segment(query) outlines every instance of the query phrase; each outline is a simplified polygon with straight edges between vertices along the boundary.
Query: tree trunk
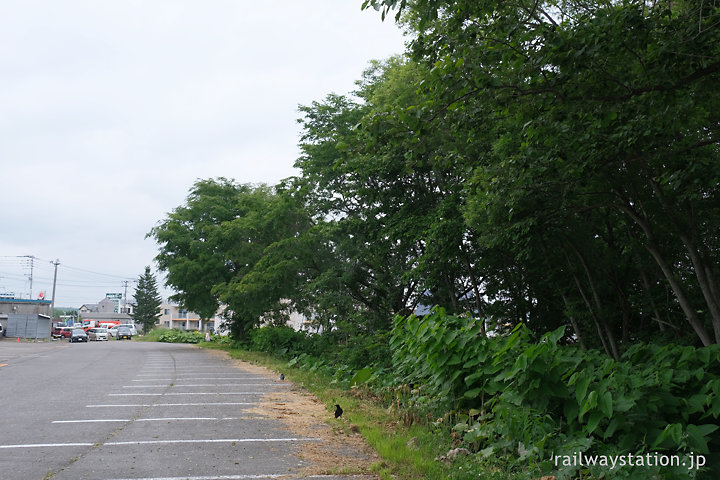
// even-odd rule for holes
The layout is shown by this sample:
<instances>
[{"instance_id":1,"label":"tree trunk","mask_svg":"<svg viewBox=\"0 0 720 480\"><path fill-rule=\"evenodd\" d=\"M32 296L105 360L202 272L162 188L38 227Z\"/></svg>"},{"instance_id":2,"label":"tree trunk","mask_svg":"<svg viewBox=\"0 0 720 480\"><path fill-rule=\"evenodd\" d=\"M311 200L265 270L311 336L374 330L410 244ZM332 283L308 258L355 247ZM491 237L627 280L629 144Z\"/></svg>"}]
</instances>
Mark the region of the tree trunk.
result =
<instances>
[{"instance_id":1,"label":"tree trunk","mask_svg":"<svg viewBox=\"0 0 720 480\"><path fill-rule=\"evenodd\" d=\"M665 326L660 317L658 310L651 292L651 286L645 271L641 269L640 272L640 278L644 289L648 297L653 314L653 318L658 325L661 332L665 332Z\"/></svg>"},{"instance_id":2,"label":"tree trunk","mask_svg":"<svg viewBox=\"0 0 720 480\"><path fill-rule=\"evenodd\" d=\"M479 286L468 258L466 252L461 248L463 254L463 258L471 283L475 298L476 307L478 312L478 316L482 318L481 331L483 336L487 336L486 328L486 324L484 316L484 308L480 294Z\"/></svg>"},{"instance_id":3,"label":"tree trunk","mask_svg":"<svg viewBox=\"0 0 720 480\"><path fill-rule=\"evenodd\" d=\"M615 192L622 202L618 207L632 219L644 232L647 240L644 246L648 251L661 269L689 323L704 346L712 345L712 340L698 316L696 310L693 308L682 287L676 278L670 264L666 261L659 248L654 241L654 235L652 229L647 221L642 218L619 192Z\"/></svg>"},{"instance_id":4,"label":"tree trunk","mask_svg":"<svg viewBox=\"0 0 720 480\"><path fill-rule=\"evenodd\" d=\"M660 185L650 174L651 169L645 164L645 170L648 174L648 181L657 199L667 215L675 226L677 233L689 256L694 268L694 272L712 319L713 328L716 342L720 344L720 299L712 292L717 290L712 285L714 278L710 266L698 249L697 242L697 225L695 211L690 201L684 201L684 209L671 205ZM685 215L681 215L677 213L684 210Z\"/></svg>"},{"instance_id":5,"label":"tree trunk","mask_svg":"<svg viewBox=\"0 0 720 480\"><path fill-rule=\"evenodd\" d=\"M658 264L666 278L688 321L704 346L708 346L712 344L712 340L695 310L690 303L681 286L675 278L673 271L662 255L657 246L647 243L646 247Z\"/></svg>"},{"instance_id":6,"label":"tree trunk","mask_svg":"<svg viewBox=\"0 0 720 480\"><path fill-rule=\"evenodd\" d=\"M712 321L715 338L715 343L720 343L720 304L717 297L712 293L717 290L712 286L715 280L710 266L704 260L697 248L688 236L684 234L680 234L680 238L685 246L694 268L696 278L698 282L704 298L712 317Z\"/></svg>"},{"instance_id":7,"label":"tree trunk","mask_svg":"<svg viewBox=\"0 0 720 480\"><path fill-rule=\"evenodd\" d=\"M568 242L570 246L574 251L579 259L587 278L594 300L597 310L596 320L602 328L607 336L608 341L612 354L611 356L616 360L620 360L620 355L612 329L607 324L602 317L603 307L598 293L588 264L581 252L570 242ZM576 278L576 283L579 283Z\"/></svg>"},{"instance_id":8,"label":"tree trunk","mask_svg":"<svg viewBox=\"0 0 720 480\"><path fill-rule=\"evenodd\" d=\"M575 334L581 346L585 350L587 350L587 347L584 342L579 326L576 321L573 315L569 313L571 310L569 302L564 292L561 296L568 312L568 317L573 328Z\"/></svg>"},{"instance_id":9,"label":"tree trunk","mask_svg":"<svg viewBox=\"0 0 720 480\"><path fill-rule=\"evenodd\" d=\"M611 352L605 339L605 337L598 318L595 312L582 287L577 275L573 274L574 279L579 292L583 299L590 313L596 327L598 337L602 344L605 352L609 357L612 356Z\"/></svg>"}]
</instances>

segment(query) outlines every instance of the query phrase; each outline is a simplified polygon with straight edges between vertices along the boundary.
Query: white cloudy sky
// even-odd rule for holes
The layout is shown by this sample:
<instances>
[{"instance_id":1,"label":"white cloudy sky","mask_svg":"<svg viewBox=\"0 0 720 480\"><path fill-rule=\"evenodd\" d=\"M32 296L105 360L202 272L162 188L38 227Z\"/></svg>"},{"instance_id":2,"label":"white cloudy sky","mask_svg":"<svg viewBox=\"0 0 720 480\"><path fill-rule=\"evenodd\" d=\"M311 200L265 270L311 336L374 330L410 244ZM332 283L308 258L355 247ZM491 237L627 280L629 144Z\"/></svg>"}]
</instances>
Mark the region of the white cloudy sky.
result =
<instances>
[{"instance_id":1,"label":"white cloudy sky","mask_svg":"<svg viewBox=\"0 0 720 480\"><path fill-rule=\"evenodd\" d=\"M26 298L30 295L30 262L26 255L33 255L33 299L42 291L52 294L53 260L59 259L56 305L74 307L101 300L107 292L123 292L123 280L136 280L157 253L157 246L144 236L164 215L183 203L190 187L197 179L224 176L243 183L273 183L296 173L292 166L298 154L297 105L323 99L328 93L348 93L371 59L382 59L403 52L405 39L390 19L383 22L375 10L361 11L362 0L3 0L0 4L0 293L12 292Z\"/></svg>"}]
</instances>

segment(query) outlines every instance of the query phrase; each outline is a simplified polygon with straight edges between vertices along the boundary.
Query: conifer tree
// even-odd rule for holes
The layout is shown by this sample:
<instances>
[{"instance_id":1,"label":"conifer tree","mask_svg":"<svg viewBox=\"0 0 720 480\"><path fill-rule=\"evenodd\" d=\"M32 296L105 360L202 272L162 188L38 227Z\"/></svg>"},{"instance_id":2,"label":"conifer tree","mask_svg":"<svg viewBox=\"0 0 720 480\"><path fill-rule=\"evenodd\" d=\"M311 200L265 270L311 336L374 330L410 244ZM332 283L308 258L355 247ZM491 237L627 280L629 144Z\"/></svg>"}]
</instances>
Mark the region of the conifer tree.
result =
<instances>
[{"instance_id":1,"label":"conifer tree","mask_svg":"<svg viewBox=\"0 0 720 480\"><path fill-rule=\"evenodd\" d=\"M157 282L154 276L150 271L150 267L146 265L145 272L139 278L135 293L134 313L131 315L137 324L142 325L143 333L147 333L153 328L160 316L160 309L162 302L161 296L158 292Z\"/></svg>"}]
</instances>

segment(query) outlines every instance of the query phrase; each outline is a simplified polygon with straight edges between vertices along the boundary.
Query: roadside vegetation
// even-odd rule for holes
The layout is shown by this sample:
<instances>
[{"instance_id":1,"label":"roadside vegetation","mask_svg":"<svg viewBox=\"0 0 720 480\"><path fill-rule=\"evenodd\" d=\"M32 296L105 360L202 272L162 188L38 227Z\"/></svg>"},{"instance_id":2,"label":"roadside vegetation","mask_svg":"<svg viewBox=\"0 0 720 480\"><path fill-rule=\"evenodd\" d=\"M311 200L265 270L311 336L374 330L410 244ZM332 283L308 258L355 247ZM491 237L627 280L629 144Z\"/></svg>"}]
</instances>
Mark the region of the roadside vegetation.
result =
<instances>
[{"instance_id":1,"label":"roadside vegetation","mask_svg":"<svg viewBox=\"0 0 720 480\"><path fill-rule=\"evenodd\" d=\"M226 178L198 180L185 200L148 233L160 246L156 262L184 307L210 319L221 308L231 335L227 348L264 352L290 368L318 375L322 384L381 406L398 429L419 429L434 439L434 455L417 455L436 478L490 477L494 471L533 478L545 473L559 478L692 478L696 472L676 466L580 467L571 455L677 455L705 455L707 463L696 477L718 478L720 395L720 241L720 7L718 3L677 0L569 1L367 0L362 4L396 20L409 34L406 54L372 63L349 95L331 94L300 109L300 155L295 164L298 174L273 186L241 184ZM303 314L313 335L282 327L293 313ZM468 449L449 466L432 460L452 447ZM376 447L388 456L412 451L387 442ZM169 340L185 341L182 333L164 333Z\"/></svg>"},{"instance_id":2,"label":"roadside vegetation","mask_svg":"<svg viewBox=\"0 0 720 480\"><path fill-rule=\"evenodd\" d=\"M170 342L200 343L202 347L224 349L233 357L267 366L314 393L327 405L329 416L335 403L342 404L348 422L355 425L385 461L377 470L388 478L467 479L473 478L534 479L546 475L559 479L582 478L660 478L665 479L712 478L718 467L720 399L720 346L701 348L639 343L616 362L599 352L587 352L574 345L561 345L562 328L537 338L523 326L506 335L488 339L479 334L479 323L467 317L449 316L440 309L425 317L398 318L388 337L350 337L339 343L336 334L310 335L285 327L266 327L253 330L248 341L239 343L217 335L208 343L199 332L155 331L145 339ZM608 458L650 455L650 460L635 460L636 465L611 468L609 464L584 467L562 464L581 453ZM673 467L658 465L657 455L677 456L685 464ZM687 467L702 457L704 466L698 471Z\"/></svg>"}]
</instances>

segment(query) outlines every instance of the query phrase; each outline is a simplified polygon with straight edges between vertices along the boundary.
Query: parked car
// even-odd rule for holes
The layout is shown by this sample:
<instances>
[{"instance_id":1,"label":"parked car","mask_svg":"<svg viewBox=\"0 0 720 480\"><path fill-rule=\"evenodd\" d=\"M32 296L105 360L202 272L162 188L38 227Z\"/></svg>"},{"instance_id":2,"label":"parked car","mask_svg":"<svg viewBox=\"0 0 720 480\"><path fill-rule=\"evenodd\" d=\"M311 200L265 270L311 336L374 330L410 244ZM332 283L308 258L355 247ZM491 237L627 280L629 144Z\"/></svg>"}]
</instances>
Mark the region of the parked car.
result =
<instances>
[{"instance_id":1,"label":"parked car","mask_svg":"<svg viewBox=\"0 0 720 480\"><path fill-rule=\"evenodd\" d=\"M70 343L81 342L88 342L88 336L82 328L74 328L71 333L68 339Z\"/></svg>"},{"instance_id":2,"label":"parked car","mask_svg":"<svg viewBox=\"0 0 720 480\"><path fill-rule=\"evenodd\" d=\"M118 323L111 323L103 322L96 326L98 327L110 329L114 327L120 326L120 324Z\"/></svg>"},{"instance_id":3,"label":"parked car","mask_svg":"<svg viewBox=\"0 0 720 480\"><path fill-rule=\"evenodd\" d=\"M120 324L122 325L118 325L118 327L126 327L130 329L131 333L131 335L136 336L138 333L136 328L135 325L131 324Z\"/></svg>"},{"instance_id":4,"label":"parked car","mask_svg":"<svg viewBox=\"0 0 720 480\"><path fill-rule=\"evenodd\" d=\"M64 327L53 327L52 331L51 333L53 338L69 338L71 334L71 333L74 328L72 327L62 326Z\"/></svg>"},{"instance_id":5,"label":"parked car","mask_svg":"<svg viewBox=\"0 0 720 480\"><path fill-rule=\"evenodd\" d=\"M117 335L117 331L119 327L118 325L108 328L108 337L116 337Z\"/></svg>"},{"instance_id":6,"label":"parked car","mask_svg":"<svg viewBox=\"0 0 720 480\"><path fill-rule=\"evenodd\" d=\"M126 327L118 327L116 335L116 339L119 340L126 339L131 340L132 336L132 333L130 329Z\"/></svg>"},{"instance_id":7,"label":"parked car","mask_svg":"<svg viewBox=\"0 0 720 480\"><path fill-rule=\"evenodd\" d=\"M96 327L88 330L87 335L88 333L88 341L108 341L108 332L106 328Z\"/></svg>"}]
</instances>

